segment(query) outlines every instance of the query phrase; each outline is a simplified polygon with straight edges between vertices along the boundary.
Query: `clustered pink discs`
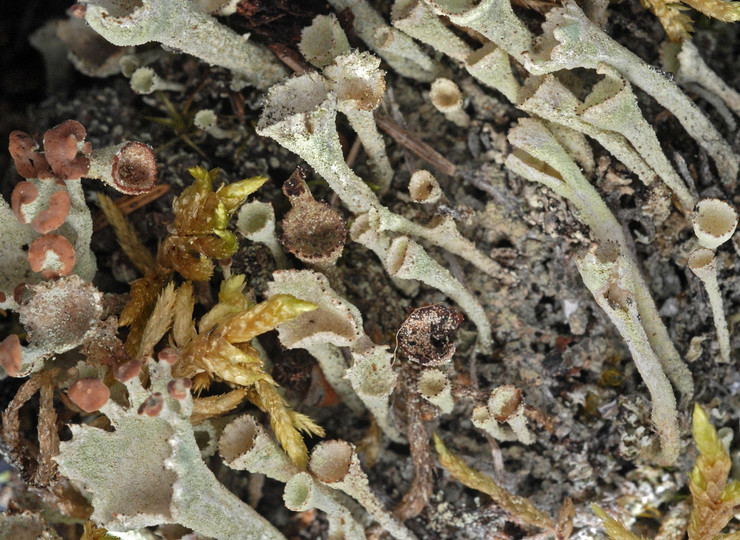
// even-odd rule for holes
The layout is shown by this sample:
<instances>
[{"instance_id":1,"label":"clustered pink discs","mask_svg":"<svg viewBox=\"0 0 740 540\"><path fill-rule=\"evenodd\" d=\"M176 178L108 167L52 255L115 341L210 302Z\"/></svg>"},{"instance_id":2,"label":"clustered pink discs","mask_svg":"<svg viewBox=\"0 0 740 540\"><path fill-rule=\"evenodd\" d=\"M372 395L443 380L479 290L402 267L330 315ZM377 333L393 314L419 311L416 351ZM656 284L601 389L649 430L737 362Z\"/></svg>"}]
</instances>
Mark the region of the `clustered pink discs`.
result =
<instances>
[{"instance_id":1,"label":"clustered pink discs","mask_svg":"<svg viewBox=\"0 0 740 540\"><path fill-rule=\"evenodd\" d=\"M9 137L9 151L19 174L25 178L37 178L44 179L53 178L53 174L50 170L48 162L44 154L38 151L38 145L31 136L21 131L12 131Z\"/></svg>"},{"instance_id":2,"label":"clustered pink discs","mask_svg":"<svg viewBox=\"0 0 740 540\"><path fill-rule=\"evenodd\" d=\"M68 218L72 205L67 182L85 177L92 174L126 194L139 194L149 191L157 181L157 167L154 154L150 146L137 142L127 142L92 153L92 145L85 141L86 129L79 121L69 119L46 131L43 140L43 152L33 137L21 131L13 131L9 138L9 150L19 174L30 181L21 181L15 186L11 198L11 208L20 223L27 224L37 233L45 235L35 239L29 247L28 259L32 272L40 272L43 279L54 279L72 273L76 260L76 253L71 241L63 236L51 233L61 227ZM14 299L19 304L23 291L18 285L14 291ZM43 184L43 190L38 182L52 180L54 184ZM91 160L94 160L95 172L91 171Z\"/></svg>"},{"instance_id":3,"label":"clustered pink discs","mask_svg":"<svg viewBox=\"0 0 740 540\"><path fill-rule=\"evenodd\" d=\"M27 290L27 282L22 282L14 287L13 292L13 299L17 304L21 304L23 300L23 297Z\"/></svg>"},{"instance_id":4,"label":"clustered pink discs","mask_svg":"<svg viewBox=\"0 0 740 540\"><path fill-rule=\"evenodd\" d=\"M38 196L38 188L32 182L22 181L15 186L11 196L11 206L12 210L19 222L24 224L28 223L23 211L23 207L35 201Z\"/></svg>"},{"instance_id":5,"label":"clustered pink discs","mask_svg":"<svg viewBox=\"0 0 740 540\"><path fill-rule=\"evenodd\" d=\"M120 382L126 382L135 378L138 377L141 370L141 363L136 360L132 360L114 367L114 378Z\"/></svg>"},{"instance_id":6,"label":"clustered pink discs","mask_svg":"<svg viewBox=\"0 0 740 540\"><path fill-rule=\"evenodd\" d=\"M17 377L21 369L22 359L22 355L19 337L15 334L11 334L0 343L0 362L8 375L12 377Z\"/></svg>"},{"instance_id":7,"label":"clustered pink discs","mask_svg":"<svg viewBox=\"0 0 740 540\"><path fill-rule=\"evenodd\" d=\"M159 415L162 410L164 406L164 399L161 393L157 392L149 396L140 406L137 411L139 415L144 414L150 417L154 417Z\"/></svg>"},{"instance_id":8,"label":"clustered pink discs","mask_svg":"<svg viewBox=\"0 0 740 540\"><path fill-rule=\"evenodd\" d=\"M84 18L86 13L86 5L82 3L76 3L68 8L67 13L71 16L78 18Z\"/></svg>"},{"instance_id":9,"label":"clustered pink discs","mask_svg":"<svg viewBox=\"0 0 740 540\"><path fill-rule=\"evenodd\" d=\"M71 202L68 193L64 188L53 193L49 200L49 205L47 209L40 212L31 222L31 227L37 232L44 234L53 231L62 225L69 214L71 206Z\"/></svg>"},{"instance_id":10,"label":"clustered pink discs","mask_svg":"<svg viewBox=\"0 0 740 540\"><path fill-rule=\"evenodd\" d=\"M76 256L74 248L70 242L63 236L52 234L47 234L35 239L30 246L28 254L28 258L31 269L35 272L40 272L45 279L51 279L67 275L71 272L75 264ZM47 267L50 259L62 266L56 267ZM49 252L53 252L55 256L49 257Z\"/></svg>"},{"instance_id":11,"label":"clustered pink discs","mask_svg":"<svg viewBox=\"0 0 740 540\"><path fill-rule=\"evenodd\" d=\"M45 156L56 176L61 179L80 179L89 172L89 159L86 154L91 152L91 143L86 143L81 146L86 136L86 130L80 122L73 120L68 120L45 132L43 141Z\"/></svg>"},{"instance_id":12,"label":"clustered pink discs","mask_svg":"<svg viewBox=\"0 0 740 540\"><path fill-rule=\"evenodd\" d=\"M159 352L157 356L158 360L166 363L170 365L174 365L178 361L179 357L178 352L172 348L168 347L163 349Z\"/></svg>"},{"instance_id":13,"label":"clustered pink discs","mask_svg":"<svg viewBox=\"0 0 740 540\"><path fill-rule=\"evenodd\" d=\"M167 391L169 396L174 399L181 400L186 398L189 393L190 388L192 388L192 381L188 378L178 378L170 381L167 386Z\"/></svg>"},{"instance_id":14,"label":"clustered pink discs","mask_svg":"<svg viewBox=\"0 0 740 540\"><path fill-rule=\"evenodd\" d=\"M84 378L76 381L71 385L68 391L68 396L72 402L85 412L90 413L98 410L107 402L110 397L110 390L102 381L96 378Z\"/></svg>"}]
</instances>

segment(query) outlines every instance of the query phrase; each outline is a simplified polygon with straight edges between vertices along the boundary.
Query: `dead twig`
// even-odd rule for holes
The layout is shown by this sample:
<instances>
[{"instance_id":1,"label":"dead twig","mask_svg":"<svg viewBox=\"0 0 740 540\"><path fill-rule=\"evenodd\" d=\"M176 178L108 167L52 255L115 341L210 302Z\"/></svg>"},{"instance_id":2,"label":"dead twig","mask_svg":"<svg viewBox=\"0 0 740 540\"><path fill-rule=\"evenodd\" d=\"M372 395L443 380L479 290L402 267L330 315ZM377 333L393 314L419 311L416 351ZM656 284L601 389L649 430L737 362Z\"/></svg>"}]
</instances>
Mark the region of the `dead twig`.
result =
<instances>
[{"instance_id":1,"label":"dead twig","mask_svg":"<svg viewBox=\"0 0 740 540\"><path fill-rule=\"evenodd\" d=\"M355 137L355 139L349 151L345 160L347 166L351 168L354 164L357 158L361 146L361 142L359 137Z\"/></svg>"},{"instance_id":2,"label":"dead twig","mask_svg":"<svg viewBox=\"0 0 740 540\"><path fill-rule=\"evenodd\" d=\"M123 215L127 215L149 204L169 191L171 186L167 184L158 184L153 189L146 193L139 195L122 197L116 200L115 204L119 209ZM93 231L96 232L110 224L104 215L101 211L93 218Z\"/></svg>"},{"instance_id":3,"label":"dead twig","mask_svg":"<svg viewBox=\"0 0 740 540\"><path fill-rule=\"evenodd\" d=\"M296 74L303 74L308 70L313 69L305 61L299 53L280 43L273 43L268 45L268 47L276 56L282 62Z\"/></svg>"},{"instance_id":4,"label":"dead twig","mask_svg":"<svg viewBox=\"0 0 740 540\"><path fill-rule=\"evenodd\" d=\"M20 458L20 449L19 445L20 441L20 422L19 413L24 404L29 401L41 386L41 378L40 374L36 374L31 377L20 387L4 412L2 416L2 435L12 454L15 459Z\"/></svg>"},{"instance_id":5,"label":"dead twig","mask_svg":"<svg viewBox=\"0 0 740 540\"><path fill-rule=\"evenodd\" d=\"M456 170L456 166L435 150L385 115L376 111L375 118L378 127L386 133L398 143L431 165L442 173L450 176L454 174Z\"/></svg>"},{"instance_id":6,"label":"dead twig","mask_svg":"<svg viewBox=\"0 0 740 540\"><path fill-rule=\"evenodd\" d=\"M396 507L393 512L399 520L404 521L417 516L424 510L428 503L432 492L434 464L430 452L429 437L422 419L420 396L416 390L411 385L407 385L406 411L407 415L407 436L414 465L415 474L408 490ZM410 375L409 379L416 379Z\"/></svg>"},{"instance_id":7,"label":"dead twig","mask_svg":"<svg viewBox=\"0 0 740 540\"><path fill-rule=\"evenodd\" d=\"M59 453L59 435L57 429L57 416L54 406L54 394L55 388L54 377L56 370L45 372L41 380L40 393L40 403L38 425L38 434L39 448L38 465L34 477L33 482L39 486L48 486L54 478L57 468L56 463L51 459Z\"/></svg>"}]
</instances>

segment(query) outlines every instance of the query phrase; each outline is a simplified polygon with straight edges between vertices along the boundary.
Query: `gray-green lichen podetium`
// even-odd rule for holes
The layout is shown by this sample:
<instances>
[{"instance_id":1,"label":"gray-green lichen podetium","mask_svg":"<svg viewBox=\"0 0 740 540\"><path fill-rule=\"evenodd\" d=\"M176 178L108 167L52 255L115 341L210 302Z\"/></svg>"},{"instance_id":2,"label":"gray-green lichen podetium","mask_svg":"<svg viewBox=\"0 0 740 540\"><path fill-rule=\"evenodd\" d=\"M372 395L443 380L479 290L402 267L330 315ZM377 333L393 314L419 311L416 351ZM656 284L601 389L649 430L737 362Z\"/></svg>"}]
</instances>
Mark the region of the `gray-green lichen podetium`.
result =
<instances>
[{"instance_id":1,"label":"gray-green lichen podetium","mask_svg":"<svg viewBox=\"0 0 740 540\"><path fill-rule=\"evenodd\" d=\"M111 531L126 531L167 523L179 523L200 534L219 539L270 540L284 539L283 535L261 516L221 485L202 460L189 418L192 411L192 398L189 392L181 401L168 396L167 386L171 379L170 366L163 362L156 363L152 360L149 364L151 384L149 389L144 389L136 376L126 383L130 402L122 407L111 399L100 409L110 420L116 431L111 432L85 425L71 425L73 436L71 441L61 443L59 455L55 458L63 475L80 484L90 493L94 510L91 520ZM139 405L157 395L164 403L158 415L138 414Z\"/></svg>"}]
</instances>

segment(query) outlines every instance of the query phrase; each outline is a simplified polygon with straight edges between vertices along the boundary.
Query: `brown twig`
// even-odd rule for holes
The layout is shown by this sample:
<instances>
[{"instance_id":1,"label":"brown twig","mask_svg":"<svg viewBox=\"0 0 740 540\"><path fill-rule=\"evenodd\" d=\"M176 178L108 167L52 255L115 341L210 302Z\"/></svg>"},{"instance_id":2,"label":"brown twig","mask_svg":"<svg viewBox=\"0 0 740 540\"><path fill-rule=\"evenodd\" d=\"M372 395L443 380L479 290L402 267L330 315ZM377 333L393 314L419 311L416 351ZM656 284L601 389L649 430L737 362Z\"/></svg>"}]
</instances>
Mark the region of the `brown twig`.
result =
<instances>
[{"instance_id":1,"label":"brown twig","mask_svg":"<svg viewBox=\"0 0 740 540\"><path fill-rule=\"evenodd\" d=\"M381 129L397 142L428 163L442 173L450 176L454 174L456 170L456 166L435 150L385 115L376 111L375 118L377 125Z\"/></svg>"},{"instance_id":2,"label":"brown twig","mask_svg":"<svg viewBox=\"0 0 740 540\"><path fill-rule=\"evenodd\" d=\"M352 167L357 158L361 146L361 142L359 137L355 137L355 139L346 157L345 161L348 167Z\"/></svg>"},{"instance_id":3,"label":"brown twig","mask_svg":"<svg viewBox=\"0 0 740 540\"><path fill-rule=\"evenodd\" d=\"M56 463L51 459L59 453L59 435L57 429L57 416L54 406L54 392L55 388L54 375L57 370L45 372L41 380L40 393L40 403L38 425L38 432L39 450L38 463L33 482L39 486L48 486L54 478L56 471Z\"/></svg>"},{"instance_id":4,"label":"brown twig","mask_svg":"<svg viewBox=\"0 0 740 540\"><path fill-rule=\"evenodd\" d=\"M415 474L408 490L396 507L393 512L396 517L402 521L418 516L428 504L432 492L434 464L430 453L429 438L422 417L420 402L421 398L412 385L407 385L406 411L407 415L407 436L414 465ZM409 373L409 379L416 379Z\"/></svg>"},{"instance_id":5,"label":"brown twig","mask_svg":"<svg viewBox=\"0 0 740 540\"><path fill-rule=\"evenodd\" d=\"M488 395L484 392L468 385L458 384L453 384L451 390L453 396L455 401L464 400L469 401L477 405L487 402Z\"/></svg>"},{"instance_id":6,"label":"brown twig","mask_svg":"<svg viewBox=\"0 0 740 540\"><path fill-rule=\"evenodd\" d=\"M127 215L159 198L170 190L171 185L165 184L158 184L149 192L139 195L122 197L116 200L115 204L121 211L125 215ZM93 231L95 232L109 225L109 224L102 211L93 218Z\"/></svg>"},{"instance_id":7,"label":"brown twig","mask_svg":"<svg viewBox=\"0 0 740 540\"><path fill-rule=\"evenodd\" d=\"M296 74L302 74L311 69L311 65L307 64L300 54L292 49L282 44L274 43L267 45L277 57L281 61Z\"/></svg>"},{"instance_id":8,"label":"brown twig","mask_svg":"<svg viewBox=\"0 0 740 540\"><path fill-rule=\"evenodd\" d=\"M41 378L38 373L28 379L19 389L2 415L2 435L12 454L16 459L20 456L20 434L19 430L20 426L19 412L25 403L30 400L39 389L41 385Z\"/></svg>"}]
</instances>

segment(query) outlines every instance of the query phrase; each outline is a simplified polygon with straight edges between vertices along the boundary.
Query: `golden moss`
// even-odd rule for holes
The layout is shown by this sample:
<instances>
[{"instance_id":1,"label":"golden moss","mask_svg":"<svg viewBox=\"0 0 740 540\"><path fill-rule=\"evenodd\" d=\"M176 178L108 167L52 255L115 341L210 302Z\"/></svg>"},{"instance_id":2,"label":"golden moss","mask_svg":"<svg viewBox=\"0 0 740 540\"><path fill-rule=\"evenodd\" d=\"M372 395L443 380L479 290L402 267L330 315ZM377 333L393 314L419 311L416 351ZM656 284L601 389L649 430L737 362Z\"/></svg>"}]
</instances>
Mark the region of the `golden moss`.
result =
<instances>
[{"instance_id":1,"label":"golden moss","mask_svg":"<svg viewBox=\"0 0 740 540\"><path fill-rule=\"evenodd\" d=\"M244 292L244 275L235 275L221 283L218 302L201 319L197 327L192 321L193 304L192 287L189 282L179 288L172 303L172 310L177 306L173 322L173 340L179 351L179 359L173 368L174 376L193 378L195 392L206 387L212 379L222 381L238 389L248 389L245 393L233 391L222 395L196 400L193 414L196 421L221 414L236 407L244 396L269 415L277 439L297 466L305 468L308 458L307 449L299 431L323 436L323 429L306 416L291 410L278 392L276 383L265 369L258 352L248 343L255 337L273 329L279 324L317 308L314 304L286 295L276 295L256 305Z\"/></svg>"},{"instance_id":2,"label":"golden moss","mask_svg":"<svg viewBox=\"0 0 740 540\"><path fill-rule=\"evenodd\" d=\"M727 482L732 464L729 454L720 440L716 431L702 407L695 403L692 422L692 434L699 453L694 467L689 475L692 509L687 533L690 540L727 540L740 537L737 533L726 535L720 534L732 517L734 509L740 502L740 481ZM606 514L601 508L592 503L592 508L604 524L606 532L612 540L641 540L633 534L618 520Z\"/></svg>"},{"instance_id":3,"label":"golden moss","mask_svg":"<svg viewBox=\"0 0 740 540\"><path fill-rule=\"evenodd\" d=\"M710 17L725 22L735 22L740 20L740 2L731 2L723 0L640 0L643 6L657 16L668 37L672 41L680 41L687 38L693 30L691 17L684 12L690 7Z\"/></svg>"},{"instance_id":4,"label":"golden moss","mask_svg":"<svg viewBox=\"0 0 740 540\"><path fill-rule=\"evenodd\" d=\"M549 516L534 506L527 498L512 494L497 484L489 477L470 467L461 459L450 452L439 437L434 433L434 443L441 465L463 485L487 494L493 499L496 504L511 515L513 520L521 523L561 534L564 529L568 527L566 523L558 524ZM569 513L565 511L566 518Z\"/></svg>"}]
</instances>

